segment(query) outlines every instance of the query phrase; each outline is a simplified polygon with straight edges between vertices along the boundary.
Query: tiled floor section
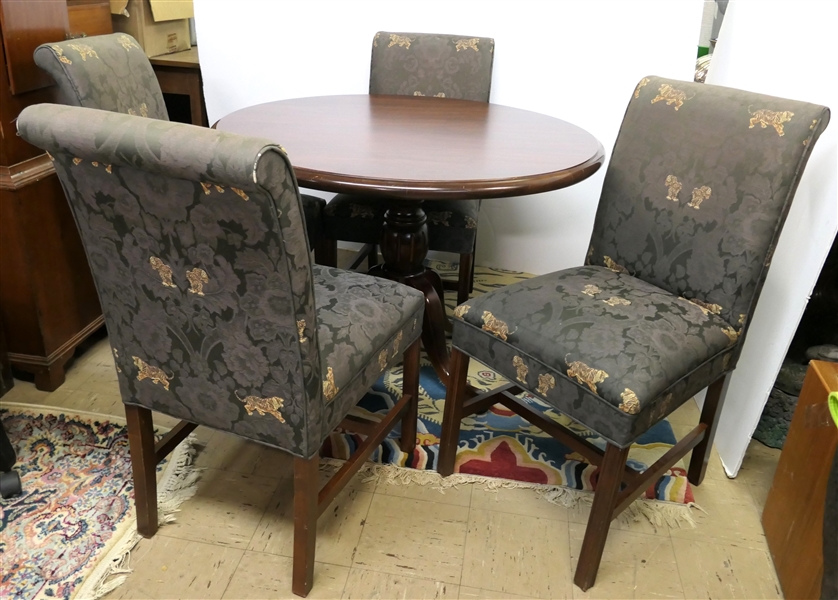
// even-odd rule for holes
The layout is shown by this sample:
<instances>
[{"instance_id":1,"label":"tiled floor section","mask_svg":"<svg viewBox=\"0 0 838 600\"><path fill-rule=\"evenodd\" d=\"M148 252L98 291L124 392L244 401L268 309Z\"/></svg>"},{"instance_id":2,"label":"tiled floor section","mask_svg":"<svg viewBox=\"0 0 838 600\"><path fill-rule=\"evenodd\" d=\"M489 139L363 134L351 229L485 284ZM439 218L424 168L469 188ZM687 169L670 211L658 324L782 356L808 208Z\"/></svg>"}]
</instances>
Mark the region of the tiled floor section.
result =
<instances>
[{"instance_id":1,"label":"tiled floor section","mask_svg":"<svg viewBox=\"0 0 838 600\"><path fill-rule=\"evenodd\" d=\"M707 512L694 511L697 529L656 528L645 521L612 525L596 585L586 594L571 584L585 529L587 510L570 510L541 501L531 490L488 491L468 486L442 493L427 487L405 487L354 480L318 522L317 562L312 598L774 598L781 595L760 523L760 513L780 454L753 441L738 479L729 481L715 456L704 484L694 490L697 501ZM108 598L290 598L292 542L292 461L283 453L200 427L196 432L203 448L196 463L205 469L196 496L183 505L175 523L162 527L154 539L141 541L131 560L134 574ZM99 341L78 357L68 370L66 383L53 393L38 392L31 383L19 382L1 402L24 402L124 416L107 339ZM691 401L670 418L677 435L685 433L698 419L697 407ZM171 420L159 419L160 424L173 425Z\"/></svg>"}]
</instances>

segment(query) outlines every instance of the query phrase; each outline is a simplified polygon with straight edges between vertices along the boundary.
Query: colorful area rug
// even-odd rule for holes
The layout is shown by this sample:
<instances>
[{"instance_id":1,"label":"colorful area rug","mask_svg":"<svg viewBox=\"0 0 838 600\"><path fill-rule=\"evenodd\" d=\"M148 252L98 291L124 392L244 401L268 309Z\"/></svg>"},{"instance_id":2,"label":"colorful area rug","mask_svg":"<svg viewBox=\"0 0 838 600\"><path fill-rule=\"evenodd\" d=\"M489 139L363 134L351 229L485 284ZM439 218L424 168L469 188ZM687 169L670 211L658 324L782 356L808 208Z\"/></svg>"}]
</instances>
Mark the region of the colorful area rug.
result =
<instances>
[{"instance_id":1,"label":"colorful area rug","mask_svg":"<svg viewBox=\"0 0 838 600\"><path fill-rule=\"evenodd\" d=\"M125 580L127 554L139 540L136 531L127 427L84 413L50 414L26 405L5 404L0 417L18 456L16 468L22 479L23 495L0 501L0 551L2 566L0 570L0 598L23 600L46 598L98 598L121 584ZM180 503L194 494L196 475L191 466L191 444L183 443L159 468L159 494L161 522L166 522Z\"/></svg>"},{"instance_id":2,"label":"colorful area rug","mask_svg":"<svg viewBox=\"0 0 838 600\"><path fill-rule=\"evenodd\" d=\"M596 488L597 468L585 462L583 457L501 405L496 405L487 412L463 419L455 471L465 476L449 478L454 483L477 481L496 487L531 487L542 490L548 499L573 503L580 498L570 491L590 492ZM403 453L399 447L400 432L397 428L374 453L371 459L375 463L435 472L438 457L445 393L445 389L424 355L420 376L420 397L418 434L419 444L412 454ZM662 421L643 435L630 451L628 465L639 471L650 465L677 442L669 421ZM386 372L361 402L355 412L367 418L378 419L400 398L402 373L400 366ZM683 465L671 469L646 491L645 499L688 505L694 502L693 494ZM526 393L520 396L533 408L603 449L606 442L582 425L559 413L534 396ZM475 295L530 277L529 274L477 267L475 281ZM363 440L362 436L349 432L336 432L331 435L324 448L326 458L347 459ZM506 379L473 359L470 364L469 383L478 389L487 390L507 383ZM656 521L690 521L689 512L657 510L635 503L635 516L638 512ZM418 476L406 470L397 473L391 470L388 475L390 479L407 483L437 482L447 486L444 480ZM456 265L436 262L432 266L443 274L452 273L456 276ZM449 314L455 304L454 295L445 294Z\"/></svg>"}]
</instances>

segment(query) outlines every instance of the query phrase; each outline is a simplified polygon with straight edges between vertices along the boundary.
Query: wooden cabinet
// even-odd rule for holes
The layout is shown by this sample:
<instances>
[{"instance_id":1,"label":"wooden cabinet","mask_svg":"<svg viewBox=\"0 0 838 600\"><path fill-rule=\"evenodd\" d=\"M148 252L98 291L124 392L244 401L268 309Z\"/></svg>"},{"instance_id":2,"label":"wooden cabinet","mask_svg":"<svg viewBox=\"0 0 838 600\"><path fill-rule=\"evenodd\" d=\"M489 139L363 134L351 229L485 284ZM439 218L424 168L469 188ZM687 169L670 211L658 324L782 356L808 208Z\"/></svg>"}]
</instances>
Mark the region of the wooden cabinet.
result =
<instances>
[{"instance_id":1,"label":"wooden cabinet","mask_svg":"<svg viewBox=\"0 0 838 600\"><path fill-rule=\"evenodd\" d=\"M829 392L838 390L838 364L812 360L809 366L763 513L762 520L768 544L785 597L815 600L821 597L820 590L823 573L823 522L827 485L833 458L838 446L838 430L832 422L827 403Z\"/></svg>"},{"instance_id":2,"label":"wooden cabinet","mask_svg":"<svg viewBox=\"0 0 838 600\"><path fill-rule=\"evenodd\" d=\"M14 367L34 374L37 389L54 390L64 381L64 365L80 342L103 323L100 305L77 229L62 189L47 155L16 136L14 122L21 110L32 104L55 101L55 88L50 77L34 64L32 53L39 44L65 39L69 32L68 8L62 1L32 0L0 0L0 60L0 185L0 326L4 330L9 360Z\"/></svg>"}]
</instances>

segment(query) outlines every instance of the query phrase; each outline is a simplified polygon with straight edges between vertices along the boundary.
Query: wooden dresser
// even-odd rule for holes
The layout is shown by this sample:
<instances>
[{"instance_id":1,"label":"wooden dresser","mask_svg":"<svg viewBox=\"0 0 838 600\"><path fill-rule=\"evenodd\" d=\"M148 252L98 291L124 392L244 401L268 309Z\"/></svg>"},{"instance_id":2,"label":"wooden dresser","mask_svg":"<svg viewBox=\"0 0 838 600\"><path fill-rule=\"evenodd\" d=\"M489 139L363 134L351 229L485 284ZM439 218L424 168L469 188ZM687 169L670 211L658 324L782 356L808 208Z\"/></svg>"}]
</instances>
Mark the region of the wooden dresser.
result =
<instances>
[{"instance_id":1,"label":"wooden dresser","mask_svg":"<svg viewBox=\"0 0 838 600\"><path fill-rule=\"evenodd\" d=\"M37 45L81 35L94 35L111 32L108 0L71 0L67 3L53 0L0 0L0 57L2 61L0 76L0 328L4 329L9 361L15 368L33 373L37 389L53 391L64 382L64 366L78 344L104 323L101 310L84 251L70 210L49 158L40 150L28 144L16 135L14 122L21 110L32 104L55 101L55 89L51 77L35 65L32 56Z\"/></svg>"},{"instance_id":2,"label":"wooden dresser","mask_svg":"<svg viewBox=\"0 0 838 600\"><path fill-rule=\"evenodd\" d=\"M838 442L838 431L830 416L827 400L830 391L838 391L838 364L811 360L763 513L762 520L768 544L785 597L790 598L815 600L821 597L820 591L823 572L823 535L824 509L830 470Z\"/></svg>"}]
</instances>

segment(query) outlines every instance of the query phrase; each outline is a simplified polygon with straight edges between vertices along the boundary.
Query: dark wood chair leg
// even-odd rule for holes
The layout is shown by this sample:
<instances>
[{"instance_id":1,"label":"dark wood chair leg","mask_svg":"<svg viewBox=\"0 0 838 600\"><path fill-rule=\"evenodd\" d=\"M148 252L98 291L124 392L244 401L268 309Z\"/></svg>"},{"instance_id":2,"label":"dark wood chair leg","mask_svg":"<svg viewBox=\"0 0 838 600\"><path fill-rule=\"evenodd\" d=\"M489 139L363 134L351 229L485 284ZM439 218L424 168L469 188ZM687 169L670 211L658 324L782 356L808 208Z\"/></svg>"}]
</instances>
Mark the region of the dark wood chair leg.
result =
<instances>
[{"instance_id":1,"label":"dark wood chair leg","mask_svg":"<svg viewBox=\"0 0 838 600\"><path fill-rule=\"evenodd\" d=\"M455 461L459 439L460 425L462 414L462 406L465 399L466 393L469 356L453 347L450 362L450 376L446 395L437 470L443 476L451 475L454 471Z\"/></svg>"},{"instance_id":2,"label":"dark wood chair leg","mask_svg":"<svg viewBox=\"0 0 838 600\"><path fill-rule=\"evenodd\" d=\"M458 305L467 301L472 288L473 276L473 254L461 254L460 259L458 277L458 292L457 301Z\"/></svg>"},{"instance_id":3,"label":"dark wood chair leg","mask_svg":"<svg viewBox=\"0 0 838 600\"><path fill-rule=\"evenodd\" d=\"M476 247L472 254L471 267L471 271L469 281L469 293L472 293L474 289L475 269L475 265Z\"/></svg>"},{"instance_id":4,"label":"dark wood chair leg","mask_svg":"<svg viewBox=\"0 0 838 600\"><path fill-rule=\"evenodd\" d=\"M401 423L401 451L411 453L415 450L418 413L420 341L418 338L404 351L403 372L403 394L411 394L411 400L406 409Z\"/></svg>"},{"instance_id":5,"label":"dark wood chair leg","mask_svg":"<svg viewBox=\"0 0 838 600\"><path fill-rule=\"evenodd\" d=\"M324 266L333 267L337 267L337 240L325 239L321 239L315 246L314 250L316 263Z\"/></svg>"},{"instance_id":6,"label":"dark wood chair leg","mask_svg":"<svg viewBox=\"0 0 838 600\"><path fill-rule=\"evenodd\" d=\"M157 463L152 415L149 409L131 405L125 405L126 416L133 475L135 504L137 523L137 530L143 537L150 538L155 534L158 528L158 517L156 475L156 467Z\"/></svg>"},{"instance_id":7,"label":"dark wood chair leg","mask_svg":"<svg viewBox=\"0 0 838 600\"><path fill-rule=\"evenodd\" d=\"M688 472L688 479L692 485L700 485L704 479L711 454L712 446L724 399L726 395L730 379L730 372L715 381L708 388L699 422L707 425L704 438L692 451Z\"/></svg>"},{"instance_id":8,"label":"dark wood chair leg","mask_svg":"<svg viewBox=\"0 0 838 600\"><path fill-rule=\"evenodd\" d=\"M367 257L367 263L369 268L371 268L378 265L378 244L370 244L370 251Z\"/></svg>"},{"instance_id":9,"label":"dark wood chair leg","mask_svg":"<svg viewBox=\"0 0 838 600\"><path fill-rule=\"evenodd\" d=\"M595 582L617 498L621 486L623 472L626 464L629 448L622 449L609 443L606 447L605 454L600 469L592 507L573 582L584 591L588 590Z\"/></svg>"},{"instance_id":10,"label":"dark wood chair leg","mask_svg":"<svg viewBox=\"0 0 838 600\"><path fill-rule=\"evenodd\" d=\"M309 459L294 458L294 537L292 591L296 595L304 597L310 592L313 582L317 520L319 513L318 503L319 483L319 455Z\"/></svg>"}]
</instances>

